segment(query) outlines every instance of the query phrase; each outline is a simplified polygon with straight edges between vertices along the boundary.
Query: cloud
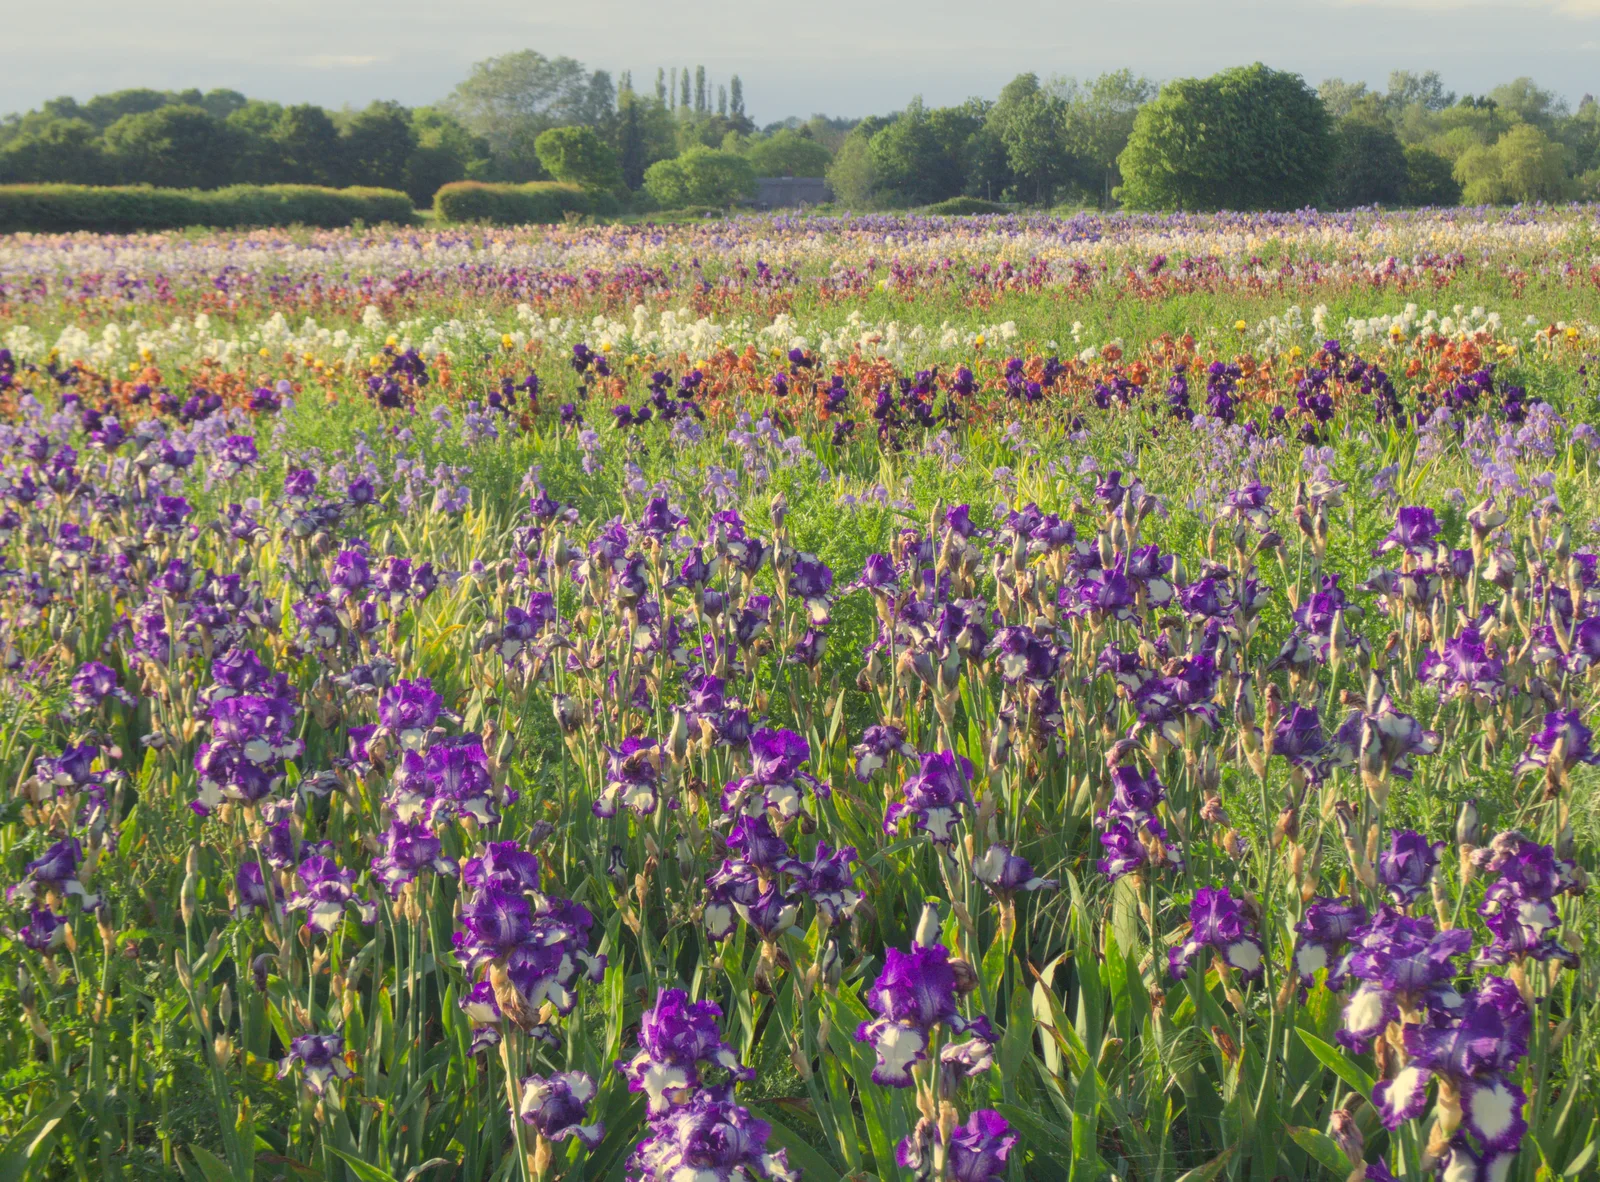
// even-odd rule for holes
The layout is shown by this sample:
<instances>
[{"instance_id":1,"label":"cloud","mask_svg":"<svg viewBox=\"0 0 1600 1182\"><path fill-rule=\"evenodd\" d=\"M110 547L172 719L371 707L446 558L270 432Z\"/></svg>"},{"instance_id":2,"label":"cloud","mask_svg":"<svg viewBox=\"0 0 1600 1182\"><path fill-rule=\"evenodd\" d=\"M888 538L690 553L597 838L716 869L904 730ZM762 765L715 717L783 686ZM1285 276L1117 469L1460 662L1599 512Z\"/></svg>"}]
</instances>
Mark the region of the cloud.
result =
<instances>
[{"instance_id":1,"label":"cloud","mask_svg":"<svg viewBox=\"0 0 1600 1182\"><path fill-rule=\"evenodd\" d=\"M287 59L286 64L315 69L337 69L365 67L379 62L380 58L374 55L338 54L323 53Z\"/></svg>"},{"instance_id":2,"label":"cloud","mask_svg":"<svg viewBox=\"0 0 1600 1182\"><path fill-rule=\"evenodd\" d=\"M1529 8L1578 19L1588 19L1600 16L1600 0L1516 0L1515 4L1503 0L1333 0L1337 7L1350 7L1418 10L1425 12L1453 12L1473 10L1512 9L1504 14L1507 20L1525 19Z\"/></svg>"}]
</instances>

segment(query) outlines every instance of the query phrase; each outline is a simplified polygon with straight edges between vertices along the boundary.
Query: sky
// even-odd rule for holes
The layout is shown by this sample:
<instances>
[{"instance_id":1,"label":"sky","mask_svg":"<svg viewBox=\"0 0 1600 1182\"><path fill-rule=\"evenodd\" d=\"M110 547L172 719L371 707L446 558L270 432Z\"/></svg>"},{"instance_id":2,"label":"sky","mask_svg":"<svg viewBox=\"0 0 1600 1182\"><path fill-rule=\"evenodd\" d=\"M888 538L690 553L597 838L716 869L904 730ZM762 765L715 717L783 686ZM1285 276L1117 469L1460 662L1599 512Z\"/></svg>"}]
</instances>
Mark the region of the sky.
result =
<instances>
[{"instance_id":1,"label":"sky","mask_svg":"<svg viewBox=\"0 0 1600 1182\"><path fill-rule=\"evenodd\" d=\"M236 89L256 98L361 106L380 97L416 106L443 98L476 60L528 47L616 73L632 69L637 86L652 87L657 66L705 66L713 83L740 74L750 115L759 123L815 113L856 116L895 110L917 93L933 106L994 94L1017 72L1086 77L1125 66L1161 81L1255 61L1301 73L1314 85L1332 75L1382 86L1392 68L1438 69L1450 90L1479 93L1524 74L1576 104L1584 93L1600 91L1600 0L979 0L807 0L779 5L768 0L534 0L143 0L63 0L17 3L6 14L7 63L0 75L0 112L25 110L62 93L81 98L124 87Z\"/></svg>"}]
</instances>

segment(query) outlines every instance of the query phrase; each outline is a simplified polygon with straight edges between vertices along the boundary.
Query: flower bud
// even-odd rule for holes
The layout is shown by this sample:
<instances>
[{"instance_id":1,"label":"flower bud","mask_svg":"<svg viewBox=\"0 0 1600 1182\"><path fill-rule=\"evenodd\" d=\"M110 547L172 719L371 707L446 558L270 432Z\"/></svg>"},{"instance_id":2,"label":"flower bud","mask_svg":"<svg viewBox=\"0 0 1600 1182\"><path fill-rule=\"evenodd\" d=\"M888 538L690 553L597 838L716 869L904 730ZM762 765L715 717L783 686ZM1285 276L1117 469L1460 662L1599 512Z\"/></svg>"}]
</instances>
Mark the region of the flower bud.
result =
<instances>
[{"instance_id":1,"label":"flower bud","mask_svg":"<svg viewBox=\"0 0 1600 1182\"><path fill-rule=\"evenodd\" d=\"M1334 1111L1330 1123L1330 1136L1343 1152L1353 1168L1364 1170L1364 1137L1354 1117L1342 1108Z\"/></svg>"},{"instance_id":2,"label":"flower bud","mask_svg":"<svg viewBox=\"0 0 1600 1182\"><path fill-rule=\"evenodd\" d=\"M1476 799L1468 797L1459 807L1455 822L1455 841L1458 847L1475 847L1479 844L1481 836L1481 824Z\"/></svg>"},{"instance_id":3,"label":"flower bud","mask_svg":"<svg viewBox=\"0 0 1600 1182\"><path fill-rule=\"evenodd\" d=\"M199 854L198 846L191 846L186 861L186 870L180 893L180 913L186 928L192 926L197 908L197 897Z\"/></svg>"},{"instance_id":4,"label":"flower bud","mask_svg":"<svg viewBox=\"0 0 1600 1182\"><path fill-rule=\"evenodd\" d=\"M918 946L930 947L940 942L941 926L937 904L927 902L924 907L912 941Z\"/></svg>"}]
</instances>

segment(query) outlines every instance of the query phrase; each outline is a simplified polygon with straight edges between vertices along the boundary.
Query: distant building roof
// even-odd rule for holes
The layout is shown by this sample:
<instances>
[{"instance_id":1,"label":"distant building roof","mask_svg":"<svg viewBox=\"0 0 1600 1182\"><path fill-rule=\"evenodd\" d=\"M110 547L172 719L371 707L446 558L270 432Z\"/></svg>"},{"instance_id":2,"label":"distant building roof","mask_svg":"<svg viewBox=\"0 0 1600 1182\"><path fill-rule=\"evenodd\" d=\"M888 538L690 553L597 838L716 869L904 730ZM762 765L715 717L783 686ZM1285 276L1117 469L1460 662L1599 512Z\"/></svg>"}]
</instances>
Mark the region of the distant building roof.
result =
<instances>
[{"instance_id":1,"label":"distant building roof","mask_svg":"<svg viewBox=\"0 0 1600 1182\"><path fill-rule=\"evenodd\" d=\"M757 193L754 204L761 209L791 208L828 203L834 197L824 177L764 177L757 179Z\"/></svg>"}]
</instances>

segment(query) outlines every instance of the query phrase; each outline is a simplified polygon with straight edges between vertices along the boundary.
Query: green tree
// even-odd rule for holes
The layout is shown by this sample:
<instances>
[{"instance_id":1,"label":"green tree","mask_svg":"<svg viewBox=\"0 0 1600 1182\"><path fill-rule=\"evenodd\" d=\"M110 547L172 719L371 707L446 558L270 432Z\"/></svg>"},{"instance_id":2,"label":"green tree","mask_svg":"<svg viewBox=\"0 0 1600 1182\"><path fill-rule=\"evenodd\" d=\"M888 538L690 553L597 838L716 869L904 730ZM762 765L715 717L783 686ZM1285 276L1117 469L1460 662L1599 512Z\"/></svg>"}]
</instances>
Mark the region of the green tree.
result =
<instances>
[{"instance_id":1,"label":"green tree","mask_svg":"<svg viewBox=\"0 0 1600 1182\"><path fill-rule=\"evenodd\" d=\"M616 152L591 128L580 125L548 129L537 138L535 145L537 155L544 170L557 180L582 186L587 189L616 190L623 182Z\"/></svg>"},{"instance_id":2,"label":"green tree","mask_svg":"<svg viewBox=\"0 0 1600 1182\"><path fill-rule=\"evenodd\" d=\"M1585 173L1600 165L1600 106L1591 95L1586 94L1572 116L1560 122L1556 135L1569 150L1574 171L1578 173Z\"/></svg>"},{"instance_id":3,"label":"green tree","mask_svg":"<svg viewBox=\"0 0 1600 1182\"><path fill-rule=\"evenodd\" d=\"M1395 70L1390 73L1385 100L1390 111L1395 112L1414 106L1429 112L1439 112L1455 103L1455 94L1445 90L1439 74L1431 70L1419 74L1411 71Z\"/></svg>"},{"instance_id":4,"label":"green tree","mask_svg":"<svg viewBox=\"0 0 1600 1182\"><path fill-rule=\"evenodd\" d=\"M872 136L869 145L877 195L891 204L906 206L929 204L961 193L963 178L959 160L953 159L921 100L917 96L899 116Z\"/></svg>"},{"instance_id":5,"label":"green tree","mask_svg":"<svg viewBox=\"0 0 1600 1182\"><path fill-rule=\"evenodd\" d=\"M170 93L146 88L132 88L95 96L82 105L81 116L103 132L124 116L150 113L173 104Z\"/></svg>"},{"instance_id":6,"label":"green tree","mask_svg":"<svg viewBox=\"0 0 1600 1182\"><path fill-rule=\"evenodd\" d=\"M113 179L112 166L101 149L100 138L92 124L81 118L49 118L34 125L8 142L0 155L0 183L54 183L101 184Z\"/></svg>"},{"instance_id":7,"label":"green tree","mask_svg":"<svg viewBox=\"0 0 1600 1182\"><path fill-rule=\"evenodd\" d=\"M673 159L658 161L645 170L644 188L662 208L680 208L699 205L724 206L755 194L755 174L748 161L733 153L697 146Z\"/></svg>"},{"instance_id":8,"label":"green tree","mask_svg":"<svg viewBox=\"0 0 1600 1182\"><path fill-rule=\"evenodd\" d=\"M676 152L676 128L670 112L661 97L645 97L628 88L619 91L613 139L624 184L635 191L642 186L645 173L649 166L659 160L671 158ZM660 89L665 94L664 84Z\"/></svg>"},{"instance_id":9,"label":"green tree","mask_svg":"<svg viewBox=\"0 0 1600 1182\"><path fill-rule=\"evenodd\" d=\"M1113 191L1122 183L1116 162L1130 137L1138 111L1155 97L1157 89L1153 81L1122 69L1098 77L1072 96L1065 113L1065 146L1081 167L1086 190L1097 193L1102 206L1110 205Z\"/></svg>"},{"instance_id":10,"label":"green tree","mask_svg":"<svg viewBox=\"0 0 1600 1182\"><path fill-rule=\"evenodd\" d=\"M1461 200L1461 186L1454 178L1452 161L1447 157L1420 144L1413 144L1405 147L1406 182L1402 192L1402 202L1412 206L1452 206Z\"/></svg>"},{"instance_id":11,"label":"green tree","mask_svg":"<svg viewBox=\"0 0 1600 1182\"><path fill-rule=\"evenodd\" d=\"M227 121L235 113L245 107L251 102L244 94L234 90L219 87L205 93L195 104L217 119Z\"/></svg>"},{"instance_id":12,"label":"green tree","mask_svg":"<svg viewBox=\"0 0 1600 1182\"><path fill-rule=\"evenodd\" d=\"M1406 152L1378 103L1368 100L1338 121L1334 134L1334 156L1325 192L1325 201L1334 208L1396 203L1402 201L1408 178Z\"/></svg>"},{"instance_id":13,"label":"green tree","mask_svg":"<svg viewBox=\"0 0 1600 1182\"><path fill-rule=\"evenodd\" d=\"M1519 77L1511 82L1497 87L1489 93L1488 97L1499 111L1510 117L1536 126L1549 133L1559 120L1566 117L1568 110L1565 102L1553 92L1540 88L1530 77Z\"/></svg>"},{"instance_id":14,"label":"green tree","mask_svg":"<svg viewBox=\"0 0 1600 1182\"><path fill-rule=\"evenodd\" d=\"M231 183L234 139L224 124L196 106L173 105L119 117L103 134L107 154L115 161L117 172L124 181L167 187L215 188Z\"/></svg>"},{"instance_id":15,"label":"green tree","mask_svg":"<svg viewBox=\"0 0 1600 1182\"><path fill-rule=\"evenodd\" d=\"M1330 119L1337 121L1349 116L1358 104L1373 97L1365 82L1349 82L1341 78L1333 77L1324 80L1317 88L1317 92Z\"/></svg>"},{"instance_id":16,"label":"green tree","mask_svg":"<svg viewBox=\"0 0 1600 1182\"><path fill-rule=\"evenodd\" d=\"M339 131L325 109L312 104L298 104L284 108L272 133L280 154L281 168L279 179L288 183L337 185L344 183L344 171Z\"/></svg>"},{"instance_id":17,"label":"green tree","mask_svg":"<svg viewBox=\"0 0 1600 1182\"><path fill-rule=\"evenodd\" d=\"M411 123L417 137L417 146L407 161L404 189L420 209L431 206L434 195L442 185L465 179L475 179L486 172L489 164L487 142L476 136L451 114L437 107L424 107L411 111Z\"/></svg>"},{"instance_id":18,"label":"green tree","mask_svg":"<svg viewBox=\"0 0 1600 1182\"><path fill-rule=\"evenodd\" d=\"M538 180L544 176L534 145L538 135L551 127L575 124L601 124L612 115L609 104L614 95L609 77L601 72L591 75L582 64L568 57L548 58L534 50L524 50L476 62L467 78L459 83L443 105L467 127L490 144L497 179L516 181Z\"/></svg>"},{"instance_id":19,"label":"green tree","mask_svg":"<svg viewBox=\"0 0 1600 1182\"><path fill-rule=\"evenodd\" d=\"M1454 177L1462 186L1462 199L1471 204L1497 204L1558 199L1565 195L1568 184L1566 149L1533 124L1519 123L1508 130L1491 146L1473 147L1455 161Z\"/></svg>"},{"instance_id":20,"label":"green tree","mask_svg":"<svg viewBox=\"0 0 1600 1182\"><path fill-rule=\"evenodd\" d=\"M729 87L730 92L729 109L730 116L735 119L744 119L745 113L744 96L742 82L738 75L733 75L730 80Z\"/></svg>"},{"instance_id":21,"label":"green tree","mask_svg":"<svg viewBox=\"0 0 1600 1182\"><path fill-rule=\"evenodd\" d=\"M1206 79L1182 79L1165 85L1156 99L1139 111L1128 145L1118 160L1123 177L1122 200L1135 209L1293 209L1310 203L1320 194L1332 152L1332 137L1322 103L1299 75L1275 71L1258 63L1225 71Z\"/></svg>"},{"instance_id":22,"label":"green tree","mask_svg":"<svg viewBox=\"0 0 1600 1182\"><path fill-rule=\"evenodd\" d=\"M1069 177L1072 162L1066 143L1066 114L1068 103L1062 96L1042 86L1035 74L1020 74L1004 87L989 114L991 125L1006 147L1008 166L1015 179L1015 186L1022 199L1038 205L1050 204L1058 187Z\"/></svg>"},{"instance_id":23,"label":"green tree","mask_svg":"<svg viewBox=\"0 0 1600 1182\"><path fill-rule=\"evenodd\" d=\"M937 108L929 112L929 123L961 181L960 194L991 199L999 198L1013 182L1005 144L990 124L988 116L993 104L981 99L973 98L958 106Z\"/></svg>"},{"instance_id":24,"label":"green tree","mask_svg":"<svg viewBox=\"0 0 1600 1182\"><path fill-rule=\"evenodd\" d=\"M785 176L816 177L824 176L833 158L828 149L805 134L794 130L784 129L770 135L748 141L742 152L758 176L776 177Z\"/></svg>"},{"instance_id":25,"label":"green tree","mask_svg":"<svg viewBox=\"0 0 1600 1182\"><path fill-rule=\"evenodd\" d=\"M261 100L250 100L237 107L225 117L226 126L233 133L235 149L234 179L243 183L266 184L283 182L285 170L281 146L275 138L275 131L284 111L280 104Z\"/></svg>"},{"instance_id":26,"label":"green tree","mask_svg":"<svg viewBox=\"0 0 1600 1182\"><path fill-rule=\"evenodd\" d=\"M863 210L874 208L878 203L877 180L873 165L869 134L858 127L844 142L835 154L826 174L830 187L839 203L848 209Z\"/></svg>"},{"instance_id":27,"label":"green tree","mask_svg":"<svg viewBox=\"0 0 1600 1182\"><path fill-rule=\"evenodd\" d=\"M418 145L417 134L411 123L409 112L397 102L387 100L374 102L353 117L345 127L340 142L346 165L348 182L352 184L398 189L405 187L408 164Z\"/></svg>"}]
</instances>

